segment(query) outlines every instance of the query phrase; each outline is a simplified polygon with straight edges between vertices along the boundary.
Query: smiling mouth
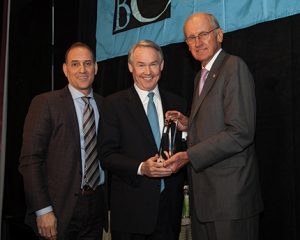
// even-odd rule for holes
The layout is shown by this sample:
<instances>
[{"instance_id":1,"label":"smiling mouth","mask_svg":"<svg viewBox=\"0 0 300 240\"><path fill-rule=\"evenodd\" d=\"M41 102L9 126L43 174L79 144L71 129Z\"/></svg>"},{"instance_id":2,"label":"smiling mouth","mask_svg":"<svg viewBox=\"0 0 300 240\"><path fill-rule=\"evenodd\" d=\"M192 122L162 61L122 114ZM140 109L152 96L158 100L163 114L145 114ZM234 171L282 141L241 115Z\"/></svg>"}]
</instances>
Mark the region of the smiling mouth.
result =
<instances>
[{"instance_id":1,"label":"smiling mouth","mask_svg":"<svg viewBox=\"0 0 300 240\"><path fill-rule=\"evenodd\" d=\"M83 80L89 79L88 78L88 76L86 75L82 76L78 76L78 79Z\"/></svg>"},{"instance_id":2,"label":"smiling mouth","mask_svg":"<svg viewBox=\"0 0 300 240\"><path fill-rule=\"evenodd\" d=\"M153 79L152 75L151 77L143 77L144 80L149 81Z\"/></svg>"},{"instance_id":3,"label":"smiling mouth","mask_svg":"<svg viewBox=\"0 0 300 240\"><path fill-rule=\"evenodd\" d=\"M202 52L206 50L206 48L196 48L196 51L199 52L199 51Z\"/></svg>"}]
</instances>

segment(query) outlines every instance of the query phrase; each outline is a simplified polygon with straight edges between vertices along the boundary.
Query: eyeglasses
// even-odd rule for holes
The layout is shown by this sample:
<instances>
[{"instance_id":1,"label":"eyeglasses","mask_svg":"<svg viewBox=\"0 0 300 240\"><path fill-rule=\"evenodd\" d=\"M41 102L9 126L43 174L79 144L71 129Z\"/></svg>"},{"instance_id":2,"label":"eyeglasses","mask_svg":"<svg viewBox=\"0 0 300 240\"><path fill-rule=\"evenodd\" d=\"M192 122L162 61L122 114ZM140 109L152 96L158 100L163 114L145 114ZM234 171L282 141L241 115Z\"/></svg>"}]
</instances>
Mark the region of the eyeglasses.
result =
<instances>
[{"instance_id":1,"label":"eyeglasses","mask_svg":"<svg viewBox=\"0 0 300 240\"><path fill-rule=\"evenodd\" d=\"M196 39L201 40L207 40L210 33L219 28L220 27L217 27L211 30L206 32L202 32L200 33L196 36L190 36L185 39L185 40L188 44L192 44L196 42Z\"/></svg>"}]
</instances>

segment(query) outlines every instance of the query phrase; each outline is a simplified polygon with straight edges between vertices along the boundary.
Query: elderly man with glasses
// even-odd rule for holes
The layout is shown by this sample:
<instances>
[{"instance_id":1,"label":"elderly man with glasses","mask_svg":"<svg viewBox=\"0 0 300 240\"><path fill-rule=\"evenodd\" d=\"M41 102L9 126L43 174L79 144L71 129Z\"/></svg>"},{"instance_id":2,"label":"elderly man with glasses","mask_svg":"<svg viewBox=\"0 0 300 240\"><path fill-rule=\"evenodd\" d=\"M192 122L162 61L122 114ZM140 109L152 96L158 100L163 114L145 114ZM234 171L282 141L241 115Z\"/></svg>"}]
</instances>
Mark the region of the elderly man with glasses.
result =
<instances>
[{"instance_id":1,"label":"elderly man with glasses","mask_svg":"<svg viewBox=\"0 0 300 240\"><path fill-rule=\"evenodd\" d=\"M170 168L175 172L189 162L189 176L191 188L192 239L211 240L258 240L258 234L259 214L263 208L258 177L258 167L254 143L256 112L255 90L252 76L245 62L239 57L227 54L221 47L223 39L223 32L214 16L207 13L195 13L186 20L184 27L184 31L189 49L195 59L201 62L201 68L194 81L195 86L192 106L189 118L177 111L170 111L165 114L167 118L178 119L178 126L179 130L188 132L188 151L178 152L165 162L165 167Z\"/></svg>"}]
</instances>

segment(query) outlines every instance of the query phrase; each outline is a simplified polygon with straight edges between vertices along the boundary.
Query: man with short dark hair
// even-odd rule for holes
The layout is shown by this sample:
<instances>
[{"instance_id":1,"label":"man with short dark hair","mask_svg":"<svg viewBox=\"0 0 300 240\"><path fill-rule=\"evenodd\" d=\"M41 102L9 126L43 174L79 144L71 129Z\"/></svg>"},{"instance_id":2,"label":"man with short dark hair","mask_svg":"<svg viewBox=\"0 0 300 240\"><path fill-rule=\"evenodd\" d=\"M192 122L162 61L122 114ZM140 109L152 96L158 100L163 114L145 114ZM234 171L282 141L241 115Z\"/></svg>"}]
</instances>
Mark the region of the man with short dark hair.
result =
<instances>
[{"instance_id":1,"label":"man with short dark hair","mask_svg":"<svg viewBox=\"0 0 300 240\"><path fill-rule=\"evenodd\" d=\"M104 101L101 96L93 92L92 86L97 70L97 64L90 47L83 43L76 42L67 50L63 70L69 84L63 89L42 94L35 97L32 101L25 121L23 137L23 144L21 153L19 170L23 176L27 207L28 207L26 221L40 237L47 239L71 240L78 239L92 239L97 240L102 239L103 227L107 228L107 206L104 187L105 175L101 167L99 155L99 134L96 130L100 128L102 115L100 110Z\"/></svg>"}]
</instances>

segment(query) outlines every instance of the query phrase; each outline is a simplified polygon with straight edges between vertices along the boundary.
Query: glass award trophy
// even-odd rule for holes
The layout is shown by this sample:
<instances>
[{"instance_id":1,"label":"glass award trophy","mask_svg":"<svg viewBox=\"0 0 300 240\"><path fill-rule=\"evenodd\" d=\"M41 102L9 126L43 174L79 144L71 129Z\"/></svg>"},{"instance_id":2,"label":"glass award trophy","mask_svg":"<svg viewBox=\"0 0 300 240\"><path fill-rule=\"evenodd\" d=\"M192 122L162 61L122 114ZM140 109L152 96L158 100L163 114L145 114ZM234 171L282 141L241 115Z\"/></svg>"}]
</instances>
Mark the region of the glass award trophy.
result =
<instances>
[{"instance_id":1,"label":"glass award trophy","mask_svg":"<svg viewBox=\"0 0 300 240\"><path fill-rule=\"evenodd\" d=\"M172 156L175 152L175 141L177 130L177 120L166 120L164 124L164 125L161 138L161 142L159 150L160 160L162 161Z\"/></svg>"}]
</instances>

